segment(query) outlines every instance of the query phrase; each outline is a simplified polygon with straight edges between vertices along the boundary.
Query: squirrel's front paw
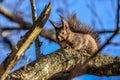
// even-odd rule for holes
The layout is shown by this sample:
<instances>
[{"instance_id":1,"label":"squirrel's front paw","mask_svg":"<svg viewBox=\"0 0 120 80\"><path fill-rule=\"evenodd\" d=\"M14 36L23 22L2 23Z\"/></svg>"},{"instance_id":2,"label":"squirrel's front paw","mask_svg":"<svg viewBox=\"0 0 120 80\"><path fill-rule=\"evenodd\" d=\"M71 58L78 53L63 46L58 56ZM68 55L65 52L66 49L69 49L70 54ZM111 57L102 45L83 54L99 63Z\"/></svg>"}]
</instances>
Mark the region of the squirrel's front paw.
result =
<instances>
[{"instance_id":1,"label":"squirrel's front paw","mask_svg":"<svg viewBox=\"0 0 120 80\"><path fill-rule=\"evenodd\" d=\"M66 46L65 50L66 49L72 49L71 46Z\"/></svg>"}]
</instances>

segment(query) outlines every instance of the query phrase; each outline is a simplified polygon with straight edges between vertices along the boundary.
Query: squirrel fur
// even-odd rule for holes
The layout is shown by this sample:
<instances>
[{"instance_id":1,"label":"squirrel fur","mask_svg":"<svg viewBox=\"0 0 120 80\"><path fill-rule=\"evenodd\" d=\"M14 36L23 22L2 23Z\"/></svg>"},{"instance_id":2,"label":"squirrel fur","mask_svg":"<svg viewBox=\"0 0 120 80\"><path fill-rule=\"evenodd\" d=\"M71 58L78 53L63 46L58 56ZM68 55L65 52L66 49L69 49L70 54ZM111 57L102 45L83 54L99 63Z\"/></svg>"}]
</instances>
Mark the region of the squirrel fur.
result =
<instances>
[{"instance_id":1,"label":"squirrel fur","mask_svg":"<svg viewBox=\"0 0 120 80\"><path fill-rule=\"evenodd\" d=\"M60 15L61 21L61 23L59 25L50 20L50 23L54 26L56 33L56 38L58 43L60 44L61 48L66 49L66 48L69 49L69 48L75 50L86 50L87 53L92 54L96 51L98 50L99 46L99 36L97 32L95 30L88 26L82 23L77 19L76 14L74 14L70 16L67 19L67 20L61 16Z\"/></svg>"}]
</instances>

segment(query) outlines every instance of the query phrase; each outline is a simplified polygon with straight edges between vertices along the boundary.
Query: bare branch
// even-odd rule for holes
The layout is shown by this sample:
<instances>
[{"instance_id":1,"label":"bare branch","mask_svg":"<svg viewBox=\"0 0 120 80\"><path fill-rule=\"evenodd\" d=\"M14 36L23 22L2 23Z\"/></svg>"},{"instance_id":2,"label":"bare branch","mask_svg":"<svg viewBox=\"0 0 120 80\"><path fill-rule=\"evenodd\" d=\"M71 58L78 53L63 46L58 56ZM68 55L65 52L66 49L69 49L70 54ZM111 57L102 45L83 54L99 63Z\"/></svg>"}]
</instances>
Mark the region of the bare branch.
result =
<instances>
[{"instance_id":1,"label":"bare branch","mask_svg":"<svg viewBox=\"0 0 120 80\"><path fill-rule=\"evenodd\" d=\"M0 14L4 15L5 16L10 20L16 22L20 24L20 27L24 28L27 29L25 28L30 28L31 26L31 24L27 22L24 22L23 19L15 15L13 15L8 11L5 9L1 7L0 8Z\"/></svg>"},{"instance_id":2,"label":"bare branch","mask_svg":"<svg viewBox=\"0 0 120 80\"><path fill-rule=\"evenodd\" d=\"M11 42L7 37L3 37L3 41L9 45L9 49L12 49L13 46Z\"/></svg>"},{"instance_id":3,"label":"bare branch","mask_svg":"<svg viewBox=\"0 0 120 80\"><path fill-rule=\"evenodd\" d=\"M3 63L5 70L5 71L1 77L1 80L4 80L6 78L10 71L16 64L23 55L25 51L29 48L32 43L37 37L40 33L42 29L42 28L46 22L50 14L51 8L51 4L49 4L44 10L39 17L35 23L35 24L25 35L18 43L12 51L11 53L6 59Z\"/></svg>"},{"instance_id":4,"label":"bare branch","mask_svg":"<svg viewBox=\"0 0 120 80\"><path fill-rule=\"evenodd\" d=\"M36 9L35 0L30 0L31 4L32 14L33 24L36 20L37 18L36 14L37 16L36 11Z\"/></svg>"},{"instance_id":5,"label":"bare branch","mask_svg":"<svg viewBox=\"0 0 120 80\"><path fill-rule=\"evenodd\" d=\"M116 31L114 30L103 30L101 31L96 31L100 34L104 34L113 33ZM119 35L120 33L120 29L118 33Z\"/></svg>"},{"instance_id":6,"label":"bare branch","mask_svg":"<svg viewBox=\"0 0 120 80\"><path fill-rule=\"evenodd\" d=\"M30 0L31 3L32 13L33 24L34 24L37 18L36 14L37 16L36 9L35 0ZM37 37L36 41L35 39L36 52L36 59L39 59L40 57L40 46L39 37Z\"/></svg>"},{"instance_id":7,"label":"bare branch","mask_svg":"<svg viewBox=\"0 0 120 80\"><path fill-rule=\"evenodd\" d=\"M109 43L116 46L120 46L120 43L115 42L111 42Z\"/></svg>"}]
</instances>

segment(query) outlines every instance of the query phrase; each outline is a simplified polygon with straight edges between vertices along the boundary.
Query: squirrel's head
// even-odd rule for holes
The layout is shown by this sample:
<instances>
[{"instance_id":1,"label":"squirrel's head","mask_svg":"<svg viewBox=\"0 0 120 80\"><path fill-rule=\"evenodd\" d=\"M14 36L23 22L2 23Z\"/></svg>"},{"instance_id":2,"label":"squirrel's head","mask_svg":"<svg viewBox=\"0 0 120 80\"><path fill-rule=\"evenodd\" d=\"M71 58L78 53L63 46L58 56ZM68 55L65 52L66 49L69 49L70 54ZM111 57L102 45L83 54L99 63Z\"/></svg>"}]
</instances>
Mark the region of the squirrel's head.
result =
<instances>
[{"instance_id":1,"label":"squirrel's head","mask_svg":"<svg viewBox=\"0 0 120 80\"><path fill-rule=\"evenodd\" d=\"M67 21L68 20L66 20L61 16L60 15L61 21L62 24L60 26L53 22L54 21L49 20L52 25L54 26L56 33L56 38L58 41L62 41L67 40L67 39L69 36L71 31L70 30L69 25Z\"/></svg>"}]
</instances>

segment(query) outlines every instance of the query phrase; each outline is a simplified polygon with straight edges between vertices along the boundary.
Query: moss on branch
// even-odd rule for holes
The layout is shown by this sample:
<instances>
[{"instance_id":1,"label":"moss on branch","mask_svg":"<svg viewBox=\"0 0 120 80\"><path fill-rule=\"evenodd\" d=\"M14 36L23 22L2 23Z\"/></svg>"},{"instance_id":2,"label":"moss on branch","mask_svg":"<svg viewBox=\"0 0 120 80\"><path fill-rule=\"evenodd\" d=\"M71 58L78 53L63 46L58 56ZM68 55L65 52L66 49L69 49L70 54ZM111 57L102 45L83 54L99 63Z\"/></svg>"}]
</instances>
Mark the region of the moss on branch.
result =
<instances>
[{"instance_id":1,"label":"moss on branch","mask_svg":"<svg viewBox=\"0 0 120 80\"><path fill-rule=\"evenodd\" d=\"M60 80L67 79L69 76L72 69L73 71L73 69L78 62L80 61L81 64L89 57L91 56L87 53L79 51L67 50L59 50L55 52L44 57L43 58L31 63L32 64L27 65L26 68L22 68L14 72L9 75L8 79L14 79L18 78L17 79L27 80L31 79L29 80L54 80L52 79L56 80L56 79ZM115 57L103 55L98 55L94 60L89 62L87 67L86 68L86 72L84 73L97 75L101 76L106 75L106 76L115 75L120 75L120 64L119 66L120 61L120 57Z\"/></svg>"}]
</instances>

